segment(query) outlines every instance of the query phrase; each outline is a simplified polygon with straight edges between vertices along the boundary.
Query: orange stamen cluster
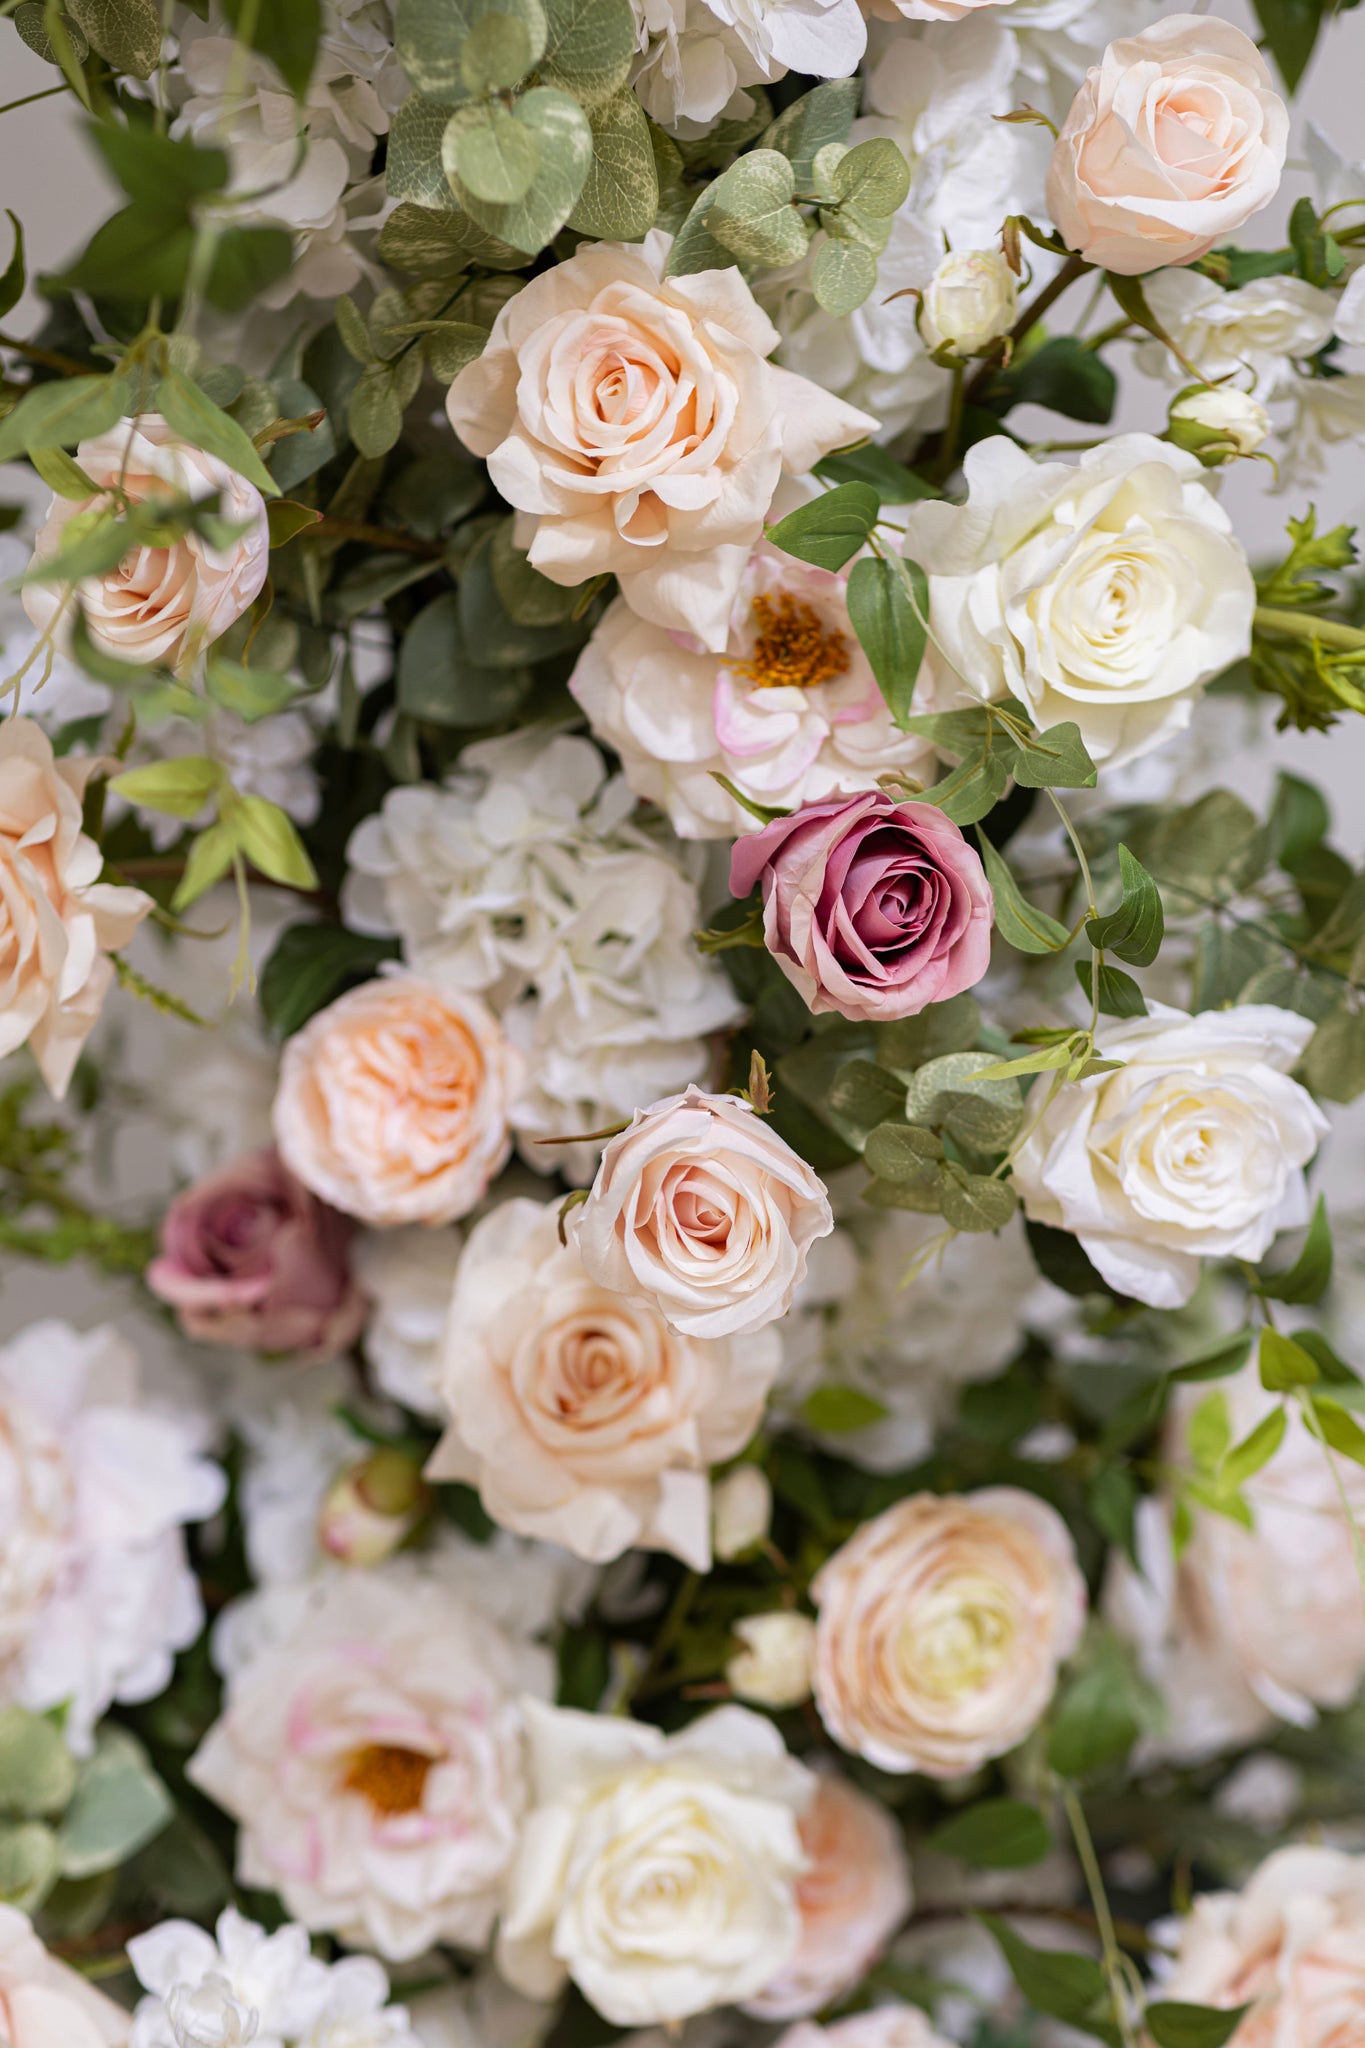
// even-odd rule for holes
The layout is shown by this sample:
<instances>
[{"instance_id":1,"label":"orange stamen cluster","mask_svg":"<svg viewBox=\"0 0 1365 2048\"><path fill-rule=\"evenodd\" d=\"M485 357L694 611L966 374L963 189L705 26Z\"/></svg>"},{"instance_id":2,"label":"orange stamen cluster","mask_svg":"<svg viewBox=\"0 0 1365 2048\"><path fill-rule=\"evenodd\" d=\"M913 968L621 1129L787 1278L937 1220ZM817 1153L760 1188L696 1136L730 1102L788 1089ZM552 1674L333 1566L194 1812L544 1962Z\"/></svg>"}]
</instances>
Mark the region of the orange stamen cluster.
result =
<instances>
[{"instance_id":1,"label":"orange stamen cluster","mask_svg":"<svg viewBox=\"0 0 1365 2048\"><path fill-rule=\"evenodd\" d=\"M846 636L841 631L827 631L813 605L783 592L774 599L763 593L754 598L752 612L759 633L750 659L732 664L734 673L763 688L790 686L811 689L845 674L850 663Z\"/></svg>"}]
</instances>

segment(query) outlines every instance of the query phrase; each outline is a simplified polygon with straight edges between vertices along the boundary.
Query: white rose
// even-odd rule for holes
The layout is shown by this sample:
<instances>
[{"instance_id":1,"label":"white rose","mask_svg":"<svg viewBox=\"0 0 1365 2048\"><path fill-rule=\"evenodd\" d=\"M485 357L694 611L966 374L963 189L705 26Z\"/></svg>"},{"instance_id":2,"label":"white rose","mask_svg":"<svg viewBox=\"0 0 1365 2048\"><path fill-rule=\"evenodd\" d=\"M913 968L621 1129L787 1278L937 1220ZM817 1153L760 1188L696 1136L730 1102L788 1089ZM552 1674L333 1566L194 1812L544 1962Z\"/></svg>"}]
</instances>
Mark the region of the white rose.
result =
<instances>
[{"instance_id":1,"label":"white rose","mask_svg":"<svg viewBox=\"0 0 1365 2048\"><path fill-rule=\"evenodd\" d=\"M1289 1077L1313 1032L1312 1021L1269 1005L1242 1005L1192 1016L1153 1002L1148 1016L1102 1029L1098 1049L1122 1067L1061 1088L1014 1159L1014 1179L1029 1218L1073 1233L1104 1279L1115 1289L1155 1307L1177 1308L1192 1296L1204 1256L1260 1261L1278 1231L1306 1224L1310 1210L1303 1172L1328 1124L1304 1088Z\"/></svg>"},{"instance_id":2,"label":"white rose","mask_svg":"<svg viewBox=\"0 0 1365 2048\"><path fill-rule=\"evenodd\" d=\"M925 503L908 508L904 551L928 571L933 637L927 665L939 709L1012 695L1023 701L1041 729L1073 719L1093 760L1115 764L1148 751L1187 727L1195 699L1205 683L1248 651L1255 592L1246 558L1194 457L1146 435L1123 435L1085 454L1077 464L1039 463L1000 435L979 443L966 455L967 503Z\"/></svg>"},{"instance_id":3,"label":"white rose","mask_svg":"<svg viewBox=\"0 0 1365 2048\"><path fill-rule=\"evenodd\" d=\"M568 1975L602 2015L618 2027L671 2022L757 1993L791 1957L801 1930L795 1887L804 1862L797 1822L815 1787L810 1773L788 1755L773 1724L739 1707L723 1707L668 1738L652 1725L527 1704L534 1806L523 1829L498 1942L498 1965L513 1986L534 1996L550 1997Z\"/></svg>"},{"instance_id":4,"label":"white rose","mask_svg":"<svg viewBox=\"0 0 1365 2048\"><path fill-rule=\"evenodd\" d=\"M1047 180L1047 210L1067 246L1101 267L1129 276L1196 260L1267 204L1278 188L1288 141L1289 117L1258 48L1242 30L1216 18L1176 13L1109 45L1077 93L1053 152Z\"/></svg>"},{"instance_id":5,"label":"white rose","mask_svg":"<svg viewBox=\"0 0 1365 2048\"><path fill-rule=\"evenodd\" d=\"M559 1239L559 1204L513 1199L496 1207L471 1229L459 1266L444 1337L438 1390L450 1424L428 1468L430 1477L465 1479L477 1486L486 1511L505 1528L557 1542L586 1559L605 1562L636 1546L667 1549L702 1571L710 1565L708 1466L735 1455L753 1434L781 1357L776 1333L763 1332L744 1342L681 1336L649 1302L613 1292L585 1271L570 1222L566 1246Z\"/></svg>"},{"instance_id":6,"label":"white rose","mask_svg":"<svg viewBox=\"0 0 1365 2048\"><path fill-rule=\"evenodd\" d=\"M653 1301L673 1329L699 1337L755 1333L785 1313L804 1274L808 1246L834 1228L825 1188L808 1166L744 1101L693 1088L653 1104L607 1145L588 1201L576 1212L578 1246L586 1271L609 1289Z\"/></svg>"},{"instance_id":7,"label":"white rose","mask_svg":"<svg viewBox=\"0 0 1365 2048\"><path fill-rule=\"evenodd\" d=\"M1144 289L1153 312L1187 358L1211 381L1255 390L1262 400L1283 394L1296 381L1295 362L1317 354L1331 337L1337 304L1334 295L1293 276L1258 278L1235 290L1224 290L1212 280L1190 270L1168 269L1146 280ZM1154 341L1140 345L1137 358L1144 371L1165 376L1181 374L1166 345Z\"/></svg>"},{"instance_id":8,"label":"white rose","mask_svg":"<svg viewBox=\"0 0 1365 2048\"><path fill-rule=\"evenodd\" d=\"M1334 325L1334 331L1338 338L1349 345L1365 345L1365 267L1351 274L1336 306Z\"/></svg>"},{"instance_id":9,"label":"white rose","mask_svg":"<svg viewBox=\"0 0 1365 2048\"><path fill-rule=\"evenodd\" d=\"M922 296L920 311L920 332L931 350L948 344L962 358L978 352L1009 333L1017 316L1018 288L1014 272L999 249L949 252L940 262Z\"/></svg>"},{"instance_id":10,"label":"white rose","mask_svg":"<svg viewBox=\"0 0 1365 2048\"><path fill-rule=\"evenodd\" d=\"M1271 433L1272 421L1264 405L1249 393L1230 387L1210 388L1196 387L1173 402L1170 411L1170 436L1177 446L1186 447L1209 466L1222 460L1228 454L1248 455L1254 452Z\"/></svg>"},{"instance_id":11,"label":"white rose","mask_svg":"<svg viewBox=\"0 0 1365 2048\"><path fill-rule=\"evenodd\" d=\"M216 494L220 518L247 526L247 531L221 548L190 531L165 547L135 547L111 571L84 579L76 589L94 644L124 662L168 665L181 673L251 605L267 578L269 540L265 504L257 489L217 457L201 451L177 435L159 414L142 414L78 445L74 457L101 494L88 500L55 497L35 541L34 564L47 562L61 547L66 526L77 515L111 502L105 494L117 487L137 504L183 496L199 501ZM62 585L25 584L23 596L28 616L44 630L69 621L70 608Z\"/></svg>"},{"instance_id":12,"label":"white rose","mask_svg":"<svg viewBox=\"0 0 1365 2048\"><path fill-rule=\"evenodd\" d=\"M797 1705L810 1697L815 1628L809 1617L796 1612L780 1610L741 1617L732 1630L743 1647L726 1663L726 1677L737 1698L779 1711Z\"/></svg>"},{"instance_id":13,"label":"white rose","mask_svg":"<svg viewBox=\"0 0 1365 2048\"><path fill-rule=\"evenodd\" d=\"M773 1502L771 1485L760 1467L748 1464L738 1466L716 1482L712 1494L712 1537L715 1556L729 1562L758 1547L768 1536L771 1525Z\"/></svg>"},{"instance_id":14,"label":"white rose","mask_svg":"<svg viewBox=\"0 0 1365 2048\"><path fill-rule=\"evenodd\" d=\"M49 1955L24 1914L7 1905L0 1905L0 2037L8 2048L123 2048L129 2038L129 2016L72 1970Z\"/></svg>"},{"instance_id":15,"label":"white rose","mask_svg":"<svg viewBox=\"0 0 1365 2048\"><path fill-rule=\"evenodd\" d=\"M860 2011L824 2027L812 2021L801 2021L780 2036L775 2048L951 2048L951 2044L935 2031L928 2017L919 2007L891 2001Z\"/></svg>"},{"instance_id":16,"label":"white rose","mask_svg":"<svg viewBox=\"0 0 1365 2048\"><path fill-rule=\"evenodd\" d=\"M749 548L758 540L782 470L799 475L823 455L874 430L872 419L766 361L780 338L734 267L666 279L668 238L655 231L639 247L605 243L588 246L522 288L499 314L486 349L452 383L446 404L453 426L471 452L487 458L495 485L520 514L532 564L556 582L574 586L599 573L615 573L631 609L721 649Z\"/></svg>"},{"instance_id":17,"label":"white rose","mask_svg":"<svg viewBox=\"0 0 1365 2048\"><path fill-rule=\"evenodd\" d=\"M862 1526L823 1566L810 1587L818 1612L814 1698L834 1741L885 1771L957 1777L1016 1747L1038 1722L1052 1697L1060 1664L1074 1651L1086 1619L1086 1589L1069 1532L1056 1511L1030 1493L1002 1486L963 1497L922 1494L909 1497Z\"/></svg>"},{"instance_id":18,"label":"white rose","mask_svg":"<svg viewBox=\"0 0 1365 2048\"><path fill-rule=\"evenodd\" d=\"M462 1242L458 1229L437 1229L416 1225L404 1229L364 1234L352 1250L352 1269L371 1306L364 1336L365 1351L379 1389L418 1415L439 1416L441 1409L436 1389L440 1343Z\"/></svg>"}]
</instances>

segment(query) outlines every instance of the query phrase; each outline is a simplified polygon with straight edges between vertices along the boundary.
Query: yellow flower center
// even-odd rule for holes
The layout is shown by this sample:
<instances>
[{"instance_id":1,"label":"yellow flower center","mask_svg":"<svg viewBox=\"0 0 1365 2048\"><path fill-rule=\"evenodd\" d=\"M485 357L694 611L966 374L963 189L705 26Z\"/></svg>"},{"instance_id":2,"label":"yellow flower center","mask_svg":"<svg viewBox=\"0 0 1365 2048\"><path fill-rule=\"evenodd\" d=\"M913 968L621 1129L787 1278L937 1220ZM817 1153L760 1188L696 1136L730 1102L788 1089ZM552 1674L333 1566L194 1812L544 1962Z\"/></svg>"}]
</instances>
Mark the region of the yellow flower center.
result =
<instances>
[{"instance_id":1,"label":"yellow flower center","mask_svg":"<svg viewBox=\"0 0 1365 2048\"><path fill-rule=\"evenodd\" d=\"M412 1812L420 1807L427 1777L434 1760L426 1755L403 1747L375 1743L359 1748L351 1755L341 1788L363 1796L377 1814L391 1816Z\"/></svg>"},{"instance_id":2,"label":"yellow flower center","mask_svg":"<svg viewBox=\"0 0 1365 2048\"><path fill-rule=\"evenodd\" d=\"M904 1624L898 1651L905 1667L924 1688L943 1699L972 1692L989 1682L1009 1655L1014 1632L1012 1615L999 1587L974 1577L947 1581L916 1606Z\"/></svg>"},{"instance_id":3,"label":"yellow flower center","mask_svg":"<svg viewBox=\"0 0 1365 2048\"><path fill-rule=\"evenodd\" d=\"M838 631L827 631L813 605L782 592L775 600L762 593L753 600L752 614L759 633L749 660L733 664L734 672L760 687L784 687L814 688L847 672L849 657L846 635Z\"/></svg>"}]
</instances>

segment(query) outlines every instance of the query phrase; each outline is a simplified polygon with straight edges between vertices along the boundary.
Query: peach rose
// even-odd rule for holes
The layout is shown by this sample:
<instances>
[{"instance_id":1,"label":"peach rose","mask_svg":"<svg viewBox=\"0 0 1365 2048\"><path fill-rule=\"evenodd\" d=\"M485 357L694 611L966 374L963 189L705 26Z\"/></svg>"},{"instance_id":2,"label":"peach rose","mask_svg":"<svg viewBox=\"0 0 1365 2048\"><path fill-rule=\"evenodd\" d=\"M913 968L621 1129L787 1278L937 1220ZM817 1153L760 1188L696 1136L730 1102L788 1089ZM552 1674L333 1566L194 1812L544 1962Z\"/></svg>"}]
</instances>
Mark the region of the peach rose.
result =
<instances>
[{"instance_id":1,"label":"peach rose","mask_svg":"<svg viewBox=\"0 0 1365 2048\"><path fill-rule=\"evenodd\" d=\"M1243 31L1217 17L1176 14L1155 22L1138 34L1110 43L1077 92L1052 154L1047 183L1047 208L1065 243L1089 261L1119 274L1134 275L1195 261L1267 204L1278 188L1285 158L1289 126L1287 110L1256 47Z\"/></svg>"},{"instance_id":2,"label":"peach rose","mask_svg":"<svg viewBox=\"0 0 1365 2048\"><path fill-rule=\"evenodd\" d=\"M37 723L11 716L0 723L0 1058L28 1042L49 1090L59 1099L64 1095L84 1042L95 1024L115 974L106 955L126 945L154 904L141 890L100 882L103 858L99 845L82 831L82 799L87 782L102 764L95 757L56 759L50 741Z\"/></svg>"},{"instance_id":3,"label":"peach rose","mask_svg":"<svg viewBox=\"0 0 1365 2048\"><path fill-rule=\"evenodd\" d=\"M217 494L219 517L248 529L221 548L190 531L164 547L141 546L128 552L114 569L81 581L77 594L95 644L117 659L184 670L249 607L267 580L269 539L265 502L256 488L221 460L180 438L159 414L141 414L76 447L76 462L99 488L100 495L84 500L55 497L35 541L34 562L38 566L58 553L70 520L109 501L105 494L116 487L136 503L186 496L198 502ZM25 584L24 609L39 628L51 627L69 606L63 586Z\"/></svg>"},{"instance_id":4,"label":"peach rose","mask_svg":"<svg viewBox=\"0 0 1365 2048\"><path fill-rule=\"evenodd\" d=\"M1059 1666L1077 1646L1086 1616L1086 1590L1069 1532L1057 1512L1031 1493L1000 1486L962 1497L921 1494L905 1499L861 1527L818 1573L810 1591L819 1610L814 1691L819 1711L835 1742L885 1771L957 1777L1016 1747L1036 1724L1052 1698Z\"/></svg>"},{"instance_id":5,"label":"peach rose","mask_svg":"<svg viewBox=\"0 0 1365 2048\"><path fill-rule=\"evenodd\" d=\"M122 2048L129 2038L130 2016L74 1972L48 1954L24 1913L0 1904L0 2039L7 2048Z\"/></svg>"},{"instance_id":6,"label":"peach rose","mask_svg":"<svg viewBox=\"0 0 1365 2048\"><path fill-rule=\"evenodd\" d=\"M475 996L437 988L409 974L374 979L342 996L312 1018L285 1048L273 1115L279 1154L295 1177L331 1206L379 1227L410 1223L443 1224L463 1216L476 1204L509 1155L508 1112L520 1078L520 1062L493 1016Z\"/></svg>"},{"instance_id":7,"label":"peach rose","mask_svg":"<svg viewBox=\"0 0 1365 2048\"><path fill-rule=\"evenodd\" d=\"M451 422L469 450L487 459L495 486L520 515L519 536L533 565L553 581L572 586L600 573L615 573L629 607L654 623L696 635L713 653L723 650L740 581L782 473L802 474L822 456L875 430L875 420L768 360L781 338L734 266L676 278L664 275L670 240L655 230L639 246L595 243L529 281L499 313L483 355L454 379L446 403Z\"/></svg>"},{"instance_id":8,"label":"peach rose","mask_svg":"<svg viewBox=\"0 0 1365 2048\"><path fill-rule=\"evenodd\" d=\"M823 2027L812 2021L801 2021L777 2038L776 2048L950 2048L950 2043L934 2029L927 2015L917 2007L897 2001L869 2007Z\"/></svg>"}]
</instances>

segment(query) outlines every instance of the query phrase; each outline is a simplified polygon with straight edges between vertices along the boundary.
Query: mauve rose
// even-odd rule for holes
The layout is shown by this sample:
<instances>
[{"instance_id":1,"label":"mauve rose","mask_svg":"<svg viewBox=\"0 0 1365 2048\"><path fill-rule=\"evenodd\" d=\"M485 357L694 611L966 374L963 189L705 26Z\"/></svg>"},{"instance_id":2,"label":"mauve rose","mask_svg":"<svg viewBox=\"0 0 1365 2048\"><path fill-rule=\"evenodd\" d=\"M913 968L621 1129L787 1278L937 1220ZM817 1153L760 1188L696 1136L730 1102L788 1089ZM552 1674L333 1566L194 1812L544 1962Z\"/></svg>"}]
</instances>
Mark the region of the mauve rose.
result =
<instances>
[{"instance_id":1,"label":"mauve rose","mask_svg":"<svg viewBox=\"0 0 1365 2048\"><path fill-rule=\"evenodd\" d=\"M930 803L895 800L880 790L805 807L738 841L732 853L731 893L742 898L762 879L765 943L814 1013L835 1012L849 1019L885 1020L916 1015L929 1005L949 999L979 982L989 966L993 901L980 859L959 828Z\"/></svg>"},{"instance_id":2,"label":"mauve rose","mask_svg":"<svg viewBox=\"0 0 1365 2048\"><path fill-rule=\"evenodd\" d=\"M147 1285L174 1308L187 1337L267 1353L305 1354L314 1362L336 1355L356 1338L364 1320L366 1300L351 1276L347 1256L351 1222L318 1200L289 1173L273 1148L242 1156L186 1190L170 1206L163 1221L160 1254L147 1269Z\"/></svg>"}]
</instances>

